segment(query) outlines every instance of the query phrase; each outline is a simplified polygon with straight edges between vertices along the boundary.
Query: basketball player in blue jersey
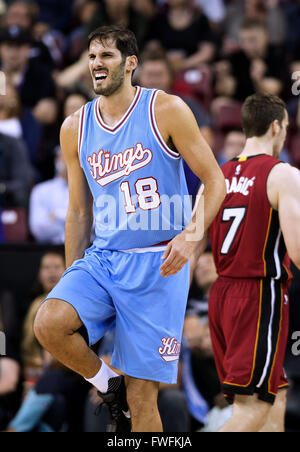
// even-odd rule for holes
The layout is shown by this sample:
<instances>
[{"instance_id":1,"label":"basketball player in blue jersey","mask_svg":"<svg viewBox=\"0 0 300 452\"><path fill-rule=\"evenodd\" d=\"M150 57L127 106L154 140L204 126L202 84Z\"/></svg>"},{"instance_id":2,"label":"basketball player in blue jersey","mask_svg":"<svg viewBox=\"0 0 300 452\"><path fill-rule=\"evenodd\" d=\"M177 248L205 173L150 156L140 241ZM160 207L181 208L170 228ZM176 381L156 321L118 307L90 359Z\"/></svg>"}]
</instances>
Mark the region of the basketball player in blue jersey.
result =
<instances>
[{"instance_id":1,"label":"basketball player in blue jersey","mask_svg":"<svg viewBox=\"0 0 300 452\"><path fill-rule=\"evenodd\" d=\"M132 85L132 75L138 64L136 39L132 32L120 27L101 27L89 36L89 65L95 92L99 97L65 120L61 130L61 146L67 163L70 195L70 201L66 224L66 250L67 270L60 281L41 306L35 321L35 334L42 345L58 360L93 384L110 410L116 431L131 431L140 432L161 432L162 426L157 406L159 383L176 383L178 362L189 284L189 261L199 243L189 238L197 228L198 207L191 219L189 208L183 209L188 194L182 163L182 157L205 185L204 230L208 228L216 215L225 196L225 181L211 150L200 134L195 118L186 104L177 97ZM115 346L111 365L126 374L121 378L95 354L78 331L84 325L86 329L90 346L98 341L115 323ZM88 249L93 216L95 220L96 238L92 246Z\"/></svg>"}]
</instances>

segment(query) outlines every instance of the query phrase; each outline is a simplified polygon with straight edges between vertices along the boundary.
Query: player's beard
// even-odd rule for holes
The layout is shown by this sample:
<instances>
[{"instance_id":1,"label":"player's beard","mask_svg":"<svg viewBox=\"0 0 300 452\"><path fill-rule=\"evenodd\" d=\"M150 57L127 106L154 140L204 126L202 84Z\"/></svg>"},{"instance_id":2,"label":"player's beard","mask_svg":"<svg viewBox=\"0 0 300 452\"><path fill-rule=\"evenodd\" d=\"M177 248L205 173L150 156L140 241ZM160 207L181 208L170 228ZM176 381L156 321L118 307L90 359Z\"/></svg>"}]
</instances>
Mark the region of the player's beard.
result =
<instances>
[{"instance_id":1,"label":"player's beard","mask_svg":"<svg viewBox=\"0 0 300 452\"><path fill-rule=\"evenodd\" d=\"M125 73L124 69L125 67L126 59L124 58L120 64L113 72L109 72L108 75L110 76L110 80L109 84L105 87L101 87L101 86L94 88L95 93L100 96L104 96L106 97L110 96L119 90L122 86L124 82L125 78Z\"/></svg>"}]
</instances>

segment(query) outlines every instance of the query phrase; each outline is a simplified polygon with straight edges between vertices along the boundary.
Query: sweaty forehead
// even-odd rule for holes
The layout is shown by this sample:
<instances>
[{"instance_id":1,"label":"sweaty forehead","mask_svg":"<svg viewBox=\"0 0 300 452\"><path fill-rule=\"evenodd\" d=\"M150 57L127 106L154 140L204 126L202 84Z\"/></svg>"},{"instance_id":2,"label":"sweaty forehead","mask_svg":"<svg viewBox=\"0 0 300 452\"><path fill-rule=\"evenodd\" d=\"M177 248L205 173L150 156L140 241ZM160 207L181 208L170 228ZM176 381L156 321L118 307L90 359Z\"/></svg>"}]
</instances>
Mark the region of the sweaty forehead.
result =
<instances>
[{"instance_id":1,"label":"sweaty forehead","mask_svg":"<svg viewBox=\"0 0 300 452\"><path fill-rule=\"evenodd\" d=\"M92 52L98 53L99 52L106 51L119 52L119 50L117 49L115 40L111 38L102 39L102 40L99 38L95 38L90 44L89 50Z\"/></svg>"}]
</instances>

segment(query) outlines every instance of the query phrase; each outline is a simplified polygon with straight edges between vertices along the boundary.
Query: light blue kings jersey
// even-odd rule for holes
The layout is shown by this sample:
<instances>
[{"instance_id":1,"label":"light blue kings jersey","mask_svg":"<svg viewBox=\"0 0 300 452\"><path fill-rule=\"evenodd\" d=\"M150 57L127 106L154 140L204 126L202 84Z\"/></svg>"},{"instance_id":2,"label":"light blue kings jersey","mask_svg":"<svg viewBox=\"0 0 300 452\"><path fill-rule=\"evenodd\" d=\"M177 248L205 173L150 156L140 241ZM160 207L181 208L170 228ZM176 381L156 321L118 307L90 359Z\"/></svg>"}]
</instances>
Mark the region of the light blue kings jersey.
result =
<instances>
[{"instance_id":1,"label":"light blue kings jersey","mask_svg":"<svg viewBox=\"0 0 300 452\"><path fill-rule=\"evenodd\" d=\"M154 106L158 91L137 87L135 98L123 118L113 127L108 126L102 121L99 105L102 98L98 98L82 107L80 116L78 152L80 161L94 199L94 213L96 238L94 244L98 249L123 250L142 249L167 242L185 229L191 219L191 203L187 188L182 159L178 153L168 147L164 142L156 124Z\"/></svg>"}]
</instances>

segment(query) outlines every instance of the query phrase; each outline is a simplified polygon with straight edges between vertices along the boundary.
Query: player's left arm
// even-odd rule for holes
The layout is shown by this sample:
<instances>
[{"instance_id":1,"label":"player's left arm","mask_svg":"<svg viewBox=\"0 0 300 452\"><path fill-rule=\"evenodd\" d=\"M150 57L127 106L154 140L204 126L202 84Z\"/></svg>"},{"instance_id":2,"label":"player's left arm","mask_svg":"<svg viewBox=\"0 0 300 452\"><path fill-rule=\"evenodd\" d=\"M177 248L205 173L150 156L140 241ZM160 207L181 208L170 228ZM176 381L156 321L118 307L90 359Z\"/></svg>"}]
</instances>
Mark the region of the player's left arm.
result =
<instances>
[{"instance_id":1,"label":"player's left arm","mask_svg":"<svg viewBox=\"0 0 300 452\"><path fill-rule=\"evenodd\" d=\"M204 193L203 191L204 202L199 202L198 207L194 209L192 221L185 230L171 241L166 250L163 257L164 263L161 267L161 274L166 277L178 273L192 256L199 245L203 235L197 237L197 232L199 228L199 221L197 224L197 220L202 219L203 223L203 233L208 229L217 214L226 194L226 189L224 176L215 158L211 149L203 137L200 131L195 118L189 107L179 97L169 95L161 92L157 97L155 112L158 126L163 137L166 142L172 141L174 146L192 170L202 182L204 186Z\"/></svg>"}]
</instances>

